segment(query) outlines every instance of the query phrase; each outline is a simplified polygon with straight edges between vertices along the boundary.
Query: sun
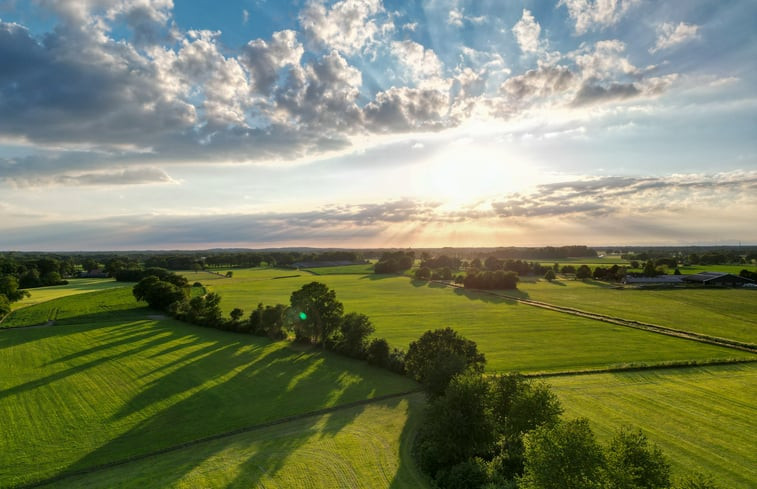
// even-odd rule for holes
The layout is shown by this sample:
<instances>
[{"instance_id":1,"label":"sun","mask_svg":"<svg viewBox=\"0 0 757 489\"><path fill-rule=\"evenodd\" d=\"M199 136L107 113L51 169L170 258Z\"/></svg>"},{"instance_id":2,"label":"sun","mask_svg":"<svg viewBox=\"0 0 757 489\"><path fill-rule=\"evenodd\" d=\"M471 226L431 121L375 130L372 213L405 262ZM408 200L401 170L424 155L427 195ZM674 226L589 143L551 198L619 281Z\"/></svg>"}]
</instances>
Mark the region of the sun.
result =
<instances>
[{"instance_id":1,"label":"sun","mask_svg":"<svg viewBox=\"0 0 757 489\"><path fill-rule=\"evenodd\" d=\"M514 153L499 145L482 145L470 140L461 140L446 144L419 165L415 180L417 194L426 197L432 197L450 207L458 207L521 191L538 183L540 177L531 164L519 154Z\"/></svg>"}]
</instances>

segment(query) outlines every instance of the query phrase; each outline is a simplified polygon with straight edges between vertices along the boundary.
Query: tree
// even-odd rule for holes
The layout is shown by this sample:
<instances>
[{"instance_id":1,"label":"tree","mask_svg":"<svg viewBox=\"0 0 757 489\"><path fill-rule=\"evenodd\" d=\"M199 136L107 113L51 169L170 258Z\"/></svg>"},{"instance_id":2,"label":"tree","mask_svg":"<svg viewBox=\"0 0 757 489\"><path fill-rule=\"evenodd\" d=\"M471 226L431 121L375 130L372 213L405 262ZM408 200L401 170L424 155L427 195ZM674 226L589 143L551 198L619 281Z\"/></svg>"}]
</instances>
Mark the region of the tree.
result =
<instances>
[{"instance_id":1,"label":"tree","mask_svg":"<svg viewBox=\"0 0 757 489\"><path fill-rule=\"evenodd\" d=\"M422 267L418 269L417 269L415 273L415 279L420 280L429 280L431 276L431 270L427 267Z\"/></svg>"},{"instance_id":2,"label":"tree","mask_svg":"<svg viewBox=\"0 0 757 489\"><path fill-rule=\"evenodd\" d=\"M10 302L4 294L0 294L0 319L4 317L6 315L11 312Z\"/></svg>"},{"instance_id":3,"label":"tree","mask_svg":"<svg viewBox=\"0 0 757 489\"><path fill-rule=\"evenodd\" d=\"M416 380L423 384L431 398L441 395L453 377L467 369L477 372L482 372L486 361L484 355L477 350L476 343L463 337L449 327L426 332L417 340L410 344L405 360L408 373Z\"/></svg>"},{"instance_id":4,"label":"tree","mask_svg":"<svg viewBox=\"0 0 757 489\"><path fill-rule=\"evenodd\" d=\"M19 281L14 275L5 275L0 277L0 295L3 295L10 302L15 302L29 296L29 292L19 288Z\"/></svg>"},{"instance_id":5,"label":"tree","mask_svg":"<svg viewBox=\"0 0 757 489\"><path fill-rule=\"evenodd\" d=\"M143 279L133 287L133 295L139 301L146 301L151 308L165 310L173 303L184 299L184 291L172 283L163 281L152 275Z\"/></svg>"},{"instance_id":6,"label":"tree","mask_svg":"<svg viewBox=\"0 0 757 489\"><path fill-rule=\"evenodd\" d=\"M640 430L634 430L624 427L612 438L606 450L606 489L664 489L670 487L670 466L660 449L654 445L650 446L646 437Z\"/></svg>"},{"instance_id":7,"label":"tree","mask_svg":"<svg viewBox=\"0 0 757 489\"><path fill-rule=\"evenodd\" d=\"M586 265L584 264L579 267L576 271L576 278L579 279L584 279L589 278L592 276L592 272L590 268Z\"/></svg>"},{"instance_id":8,"label":"tree","mask_svg":"<svg viewBox=\"0 0 757 489\"><path fill-rule=\"evenodd\" d=\"M291 294L290 303L293 311L299 320L295 324L295 333L298 340L305 340L323 345L340 324L343 311L343 304L336 300L335 292L322 283L316 282L310 282Z\"/></svg>"},{"instance_id":9,"label":"tree","mask_svg":"<svg viewBox=\"0 0 757 489\"><path fill-rule=\"evenodd\" d=\"M466 374L454 376L443 395L431 401L416 440L415 450L419 464L425 472L435 477L440 469L453 466L475 456L486 454L493 439L493 427L487 410L488 383L480 374L470 372Z\"/></svg>"},{"instance_id":10,"label":"tree","mask_svg":"<svg viewBox=\"0 0 757 489\"><path fill-rule=\"evenodd\" d=\"M230 313L230 317L232 321L237 322L241 319L244 314L244 311L240 308L234 308Z\"/></svg>"},{"instance_id":11,"label":"tree","mask_svg":"<svg viewBox=\"0 0 757 489\"><path fill-rule=\"evenodd\" d=\"M497 434L499 451L497 458L497 464L502 476L510 478L523 472L524 450L523 438L525 434L541 426L554 426L559 420L562 410L559 400L546 384L532 380L516 373L492 377L490 398L493 421Z\"/></svg>"},{"instance_id":12,"label":"tree","mask_svg":"<svg viewBox=\"0 0 757 489\"><path fill-rule=\"evenodd\" d=\"M577 419L560 423L552 427L543 425L525 436L525 455L524 474L518 487L525 489L598 489L602 487L601 477L604 460L602 451L593 434L586 419Z\"/></svg>"},{"instance_id":13,"label":"tree","mask_svg":"<svg viewBox=\"0 0 757 489\"><path fill-rule=\"evenodd\" d=\"M374 338L368 345L366 354L367 360L369 364L384 367L388 365L390 353L390 348L388 342L383 338Z\"/></svg>"},{"instance_id":14,"label":"tree","mask_svg":"<svg viewBox=\"0 0 757 489\"><path fill-rule=\"evenodd\" d=\"M357 313L350 313L345 315L342 319L334 342L336 350L348 356L356 358L361 358L365 357L367 347L368 343L367 339L375 330L370 320L366 315Z\"/></svg>"},{"instance_id":15,"label":"tree","mask_svg":"<svg viewBox=\"0 0 757 489\"><path fill-rule=\"evenodd\" d=\"M544 278L549 281L551 282L551 281L556 279L556 275L554 270L552 269L548 269L544 275Z\"/></svg>"}]
</instances>

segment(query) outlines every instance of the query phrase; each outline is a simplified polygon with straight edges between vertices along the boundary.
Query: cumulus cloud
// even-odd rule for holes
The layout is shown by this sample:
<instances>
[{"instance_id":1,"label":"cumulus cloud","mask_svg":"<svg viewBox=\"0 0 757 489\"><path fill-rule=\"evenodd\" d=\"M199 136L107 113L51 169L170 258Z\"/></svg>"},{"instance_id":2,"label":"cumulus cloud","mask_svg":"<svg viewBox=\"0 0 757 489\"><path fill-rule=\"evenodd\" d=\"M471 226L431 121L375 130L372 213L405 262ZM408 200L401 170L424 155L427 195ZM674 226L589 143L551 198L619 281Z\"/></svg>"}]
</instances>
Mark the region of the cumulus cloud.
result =
<instances>
[{"instance_id":1,"label":"cumulus cloud","mask_svg":"<svg viewBox=\"0 0 757 489\"><path fill-rule=\"evenodd\" d=\"M514 26L512 31L521 50L525 53L533 53L540 50L540 45L539 38L541 31L541 27L529 10L523 9L522 17Z\"/></svg>"},{"instance_id":2,"label":"cumulus cloud","mask_svg":"<svg viewBox=\"0 0 757 489\"><path fill-rule=\"evenodd\" d=\"M658 35L655 45L648 51L653 54L661 50L669 49L692 40L699 38L699 26L692 24L688 24L681 22L677 25L666 22L657 27Z\"/></svg>"},{"instance_id":3,"label":"cumulus cloud","mask_svg":"<svg viewBox=\"0 0 757 489\"><path fill-rule=\"evenodd\" d=\"M391 52L397 59L399 63L409 75L409 81L416 83L431 80L437 80L443 75L443 66L436 54L432 49L428 49L416 42L409 40L397 41L391 43Z\"/></svg>"},{"instance_id":4,"label":"cumulus cloud","mask_svg":"<svg viewBox=\"0 0 757 489\"><path fill-rule=\"evenodd\" d=\"M374 17L378 13L384 10L380 0L343 0L336 3L329 8L319 1L315 0L310 2L302 12L299 19L305 33L312 41L329 49L335 49L347 54L352 54L359 51L379 33L380 29Z\"/></svg>"},{"instance_id":5,"label":"cumulus cloud","mask_svg":"<svg viewBox=\"0 0 757 489\"><path fill-rule=\"evenodd\" d=\"M580 35L592 30L598 30L617 23L630 8L639 2L637 0L560 0L557 6L564 6L567 8L569 15L575 22L575 30L576 34Z\"/></svg>"}]
</instances>

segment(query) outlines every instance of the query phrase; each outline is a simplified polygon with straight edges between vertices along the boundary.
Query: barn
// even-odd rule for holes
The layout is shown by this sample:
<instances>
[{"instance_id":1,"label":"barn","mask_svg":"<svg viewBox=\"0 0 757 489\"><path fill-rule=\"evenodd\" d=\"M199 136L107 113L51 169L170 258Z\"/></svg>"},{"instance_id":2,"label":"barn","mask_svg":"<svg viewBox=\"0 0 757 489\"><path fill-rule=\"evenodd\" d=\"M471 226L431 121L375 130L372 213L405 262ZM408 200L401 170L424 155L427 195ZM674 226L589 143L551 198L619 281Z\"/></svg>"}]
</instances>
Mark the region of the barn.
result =
<instances>
[{"instance_id":1,"label":"barn","mask_svg":"<svg viewBox=\"0 0 757 489\"><path fill-rule=\"evenodd\" d=\"M687 283L696 284L705 286L728 287L741 287L747 284L755 283L753 282L755 281L729 273L717 272L703 272L695 274L682 276L682 280Z\"/></svg>"}]
</instances>

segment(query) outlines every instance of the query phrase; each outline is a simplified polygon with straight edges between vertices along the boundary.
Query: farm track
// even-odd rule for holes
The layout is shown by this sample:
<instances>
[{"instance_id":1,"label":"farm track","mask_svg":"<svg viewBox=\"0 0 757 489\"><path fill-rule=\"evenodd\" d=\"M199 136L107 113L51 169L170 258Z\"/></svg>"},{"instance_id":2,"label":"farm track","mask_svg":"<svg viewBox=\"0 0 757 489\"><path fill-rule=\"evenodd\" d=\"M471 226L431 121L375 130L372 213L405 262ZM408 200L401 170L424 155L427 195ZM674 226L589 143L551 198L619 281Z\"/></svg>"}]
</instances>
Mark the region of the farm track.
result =
<instances>
[{"instance_id":1,"label":"farm track","mask_svg":"<svg viewBox=\"0 0 757 489\"><path fill-rule=\"evenodd\" d=\"M596 313L588 312L582 310L514 296L504 293L474 289L467 289L479 293L506 299L532 306L585 318L660 334L676 337L753 353L757 353L757 346L752 344L677 329ZM463 286L441 281L434 281L434 283L463 290Z\"/></svg>"},{"instance_id":2,"label":"farm track","mask_svg":"<svg viewBox=\"0 0 757 489\"><path fill-rule=\"evenodd\" d=\"M97 465L84 469L62 473L39 481L21 485L9 486L9 489L29 489L41 487L76 476L89 474L137 461L148 459L187 448L209 442L292 422L303 419L321 416L357 407L380 402L391 399L404 397L421 392L421 388L408 391L380 396L373 398L356 401L318 410L285 417L212 435L171 446L151 452L106 463Z\"/></svg>"}]
</instances>

